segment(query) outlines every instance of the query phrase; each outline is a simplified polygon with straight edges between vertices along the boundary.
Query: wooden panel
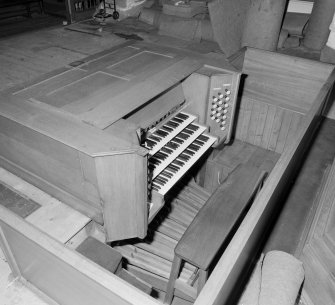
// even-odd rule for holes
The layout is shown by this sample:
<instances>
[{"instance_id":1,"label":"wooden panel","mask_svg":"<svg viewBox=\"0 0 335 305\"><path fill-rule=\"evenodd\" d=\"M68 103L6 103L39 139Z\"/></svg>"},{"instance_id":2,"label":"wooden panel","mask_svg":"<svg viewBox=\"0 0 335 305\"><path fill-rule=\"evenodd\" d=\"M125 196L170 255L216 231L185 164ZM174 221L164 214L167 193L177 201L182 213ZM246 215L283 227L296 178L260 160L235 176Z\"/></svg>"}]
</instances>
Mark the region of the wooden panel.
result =
<instances>
[{"instance_id":1,"label":"wooden panel","mask_svg":"<svg viewBox=\"0 0 335 305\"><path fill-rule=\"evenodd\" d=\"M41 96L58 89L66 85L70 82L74 82L88 74L84 71L77 69L70 69L72 70L67 70L51 76L46 75L41 81L37 81L33 84L28 84L25 88L18 90L13 93L16 97L27 99L36 97L37 96Z\"/></svg>"},{"instance_id":2,"label":"wooden panel","mask_svg":"<svg viewBox=\"0 0 335 305\"><path fill-rule=\"evenodd\" d=\"M99 157L95 159L98 181L103 209L104 221L108 241L112 241L135 237L144 238L146 234L148 214L147 199L147 159L134 154L124 154L120 155Z\"/></svg>"},{"instance_id":3,"label":"wooden panel","mask_svg":"<svg viewBox=\"0 0 335 305\"><path fill-rule=\"evenodd\" d=\"M291 139L295 134L302 118L304 115L300 113L284 108L267 103L257 101L244 97L241 101L240 109L237 120L236 138L251 144L280 153L282 153L287 145L292 141Z\"/></svg>"},{"instance_id":4,"label":"wooden panel","mask_svg":"<svg viewBox=\"0 0 335 305\"><path fill-rule=\"evenodd\" d=\"M131 286L114 275L108 272L96 264L92 263L81 255L65 247L60 243L52 239L25 222L15 215L0 207L1 211L0 216L0 225L9 248L8 250L12 251L14 257L14 261L17 265L23 277L32 284L60 304L81 304L85 305L98 304L118 304L144 304L148 305L161 304L152 298Z\"/></svg>"},{"instance_id":5,"label":"wooden panel","mask_svg":"<svg viewBox=\"0 0 335 305\"><path fill-rule=\"evenodd\" d=\"M85 201L87 201L96 206L100 206L100 201L98 196L91 196L87 199L84 195L84 183L77 151L50 138L42 135L30 129L24 127L10 120L2 118L0 121L0 141L2 144L0 148L0 153L2 157L14 163L18 166L24 168L31 173L44 179L50 183L64 190Z\"/></svg>"},{"instance_id":6,"label":"wooden panel","mask_svg":"<svg viewBox=\"0 0 335 305\"><path fill-rule=\"evenodd\" d=\"M324 64L308 60L275 53L248 48L246 52L243 67L243 72L248 75L245 81L244 91L244 95L252 99L273 104L301 112L307 112L310 108L312 103L332 69L332 65Z\"/></svg>"},{"instance_id":7,"label":"wooden panel","mask_svg":"<svg viewBox=\"0 0 335 305\"><path fill-rule=\"evenodd\" d=\"M151 76L149 73L140 80L135 81L130 81L127 90L123 90L116 95L114 89L106 90L100 93L99 97L103 102L90 111L79 116L82 120L100 128L103 129L138 107L183 79L199 68L200 68L201 64L198 60L190 59L177 60L172 59L170 65L161 71ZM133 99L135 95L137 99Z\"/></svg>"},{"instance_id":8,"label":"wooden panel","mask_svg":"<svg viewBox=\"0 0 335 305\"><path fill-rule=\"evenodd\" d=\"M116 148L125 150L131 147L130 143L114 135L107 134L98 129L81 122L73 116L53 109L44 104L21 100L15 97L7 96L2 96L0 103L0 115L15 121L29 128L76 149L89 155L93 155L111 152Z\"/></svg>"},{"instance_id":9,"label":"wooden panel","mask_svg":"<svg viewBox=\"0 0 335 305\"><path fill-rule=\"evenodd\" d=\"M284 152L274 168L241 225L228 246L206 284L194 304L197 305L228 304L228 300L234 290L236 291L239 282L249 263L254 259L264 232L267 228L269 220L287 186L288 179L293 177L301 161L301 157L309 145L312 137L316 131L321 119L321 115L325 104L330 102L328 98L328 93L335 79L335 72L333 71L320 91L315 100L311 109L303 121L303 123L297 132L295 140Z\"/></svg>"},{"instance_id":10,"label":"wooden panel","mask_svg":"<svg viewBox=\"0 0 335 305\"><path fill-rule=\"evenodd\" d=\"M98 93L118 84L127 83L127 80L119 78L104 72L98 71L75 80L71 82L71 79L68 79L65 85L53 90L48 91L43 95L34 96L37 100L53 106L67 110L71 109L71 112L80 113L86 111L90 107L94 107L99 101L96 97ZM82 102L87 100L84 107L80 107ZM68 78L64 74L63 78ZM76 107L72 106L76 104Z\"/></svg>"}]
</instances>

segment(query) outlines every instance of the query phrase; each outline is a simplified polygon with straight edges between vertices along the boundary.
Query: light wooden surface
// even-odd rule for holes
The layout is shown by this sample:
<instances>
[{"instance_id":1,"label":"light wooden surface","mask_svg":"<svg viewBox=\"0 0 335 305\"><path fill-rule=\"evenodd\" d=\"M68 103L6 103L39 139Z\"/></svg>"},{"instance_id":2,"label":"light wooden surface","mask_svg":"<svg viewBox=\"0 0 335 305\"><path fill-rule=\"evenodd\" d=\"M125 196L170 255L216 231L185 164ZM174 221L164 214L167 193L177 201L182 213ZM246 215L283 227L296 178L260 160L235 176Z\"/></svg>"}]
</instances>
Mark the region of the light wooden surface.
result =
<instances>
[{"instance_id":1,"label":"light wooden surface","mask_svg":"<svg viewBox=\"0 0 335 305\"><path fill-rule=\"evenodd\" d=\"M290 146L295 134L299 128L304 116L303 113L295 111L268 103L255 100L244 97L241 101L238 113L236 132L236 138L251 144L253 144L278 153L282 153L287 146Z\"/></svg>"},{"instance_id":2,"label":"light wooden surface","mask_svg":"<svg viewBox=\"0 0 335 305\"><path fill-rule=\"evenodd\" d=\"M13 276L12 272L7 262L3 253L2 249L0 247L0 303L8 305L25 305L29 304L34 305L44 305L51 304L39 296Z\"/></svg>"},{"instance_id":3,"label":"light wooden surface","mask_svg":"<svg viewBox=\"0 0 335 305\"><path fill-rule=\"evenodd\" d=\"M265 51L261 51L250 48L248 48L245 54L245 58L243 66L243 72L248 75L245 81L243 96L262 102L268 103L303 113L308 112L318 93L332 70L332 66L314 61L289 56Z\"/></svg>"},{"instance_id":4,"label":"light wooden surface","mask_svg":"<svg viewBox=\"0 0 335 305\"><path fill-rule=\"evenodd\" d=\"M109 157L99 157L95 159L95 164L102 205L104 221L104 226L106 230L108 241L113 241L136 237L143 238L147 235L148 217L147 194L147 159L135 154L120 154L120 155Z\"/></svg>"}]
</instances>

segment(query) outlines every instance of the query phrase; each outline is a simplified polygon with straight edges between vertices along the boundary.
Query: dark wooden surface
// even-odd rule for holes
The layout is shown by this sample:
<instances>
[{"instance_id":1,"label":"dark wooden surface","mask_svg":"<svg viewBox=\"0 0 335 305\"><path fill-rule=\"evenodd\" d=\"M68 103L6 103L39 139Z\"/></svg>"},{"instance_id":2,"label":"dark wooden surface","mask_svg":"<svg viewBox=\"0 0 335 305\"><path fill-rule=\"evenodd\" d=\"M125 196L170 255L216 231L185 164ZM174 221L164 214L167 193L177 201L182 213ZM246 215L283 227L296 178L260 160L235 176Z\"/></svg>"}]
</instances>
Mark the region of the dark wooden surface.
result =
<instances>
[{"instance_id":1,"label":"dark wooden surface","mask_svg":"<svg viewBox=\"0 0 335 305\"><path fill-rule=\"evenodd\" d=\"M40 207L41 206L37 203L29 199L22 196L0 183L0 205L2 205L15 213L20 216L24 218L31 214L32 213Z\"/></svg>"},{"instance_id":2,"label":"dark wooden surface","mask_svg":"<svg viewBox=\"0 0 335 305\"><path fill-rule=\"evenodd\" d=\"M210 264L224 243L229 237L237 223L247 208L262 171L256 167L244 166L242 165L237 168L228 178L224 184L220 187L217 190L206 203L196 216L180 240L175 249L175 254L189 262L195 265L203 270L207 270Z\"/></svg>"},{"instance_id":3,"label":"dark wooden surface","mask_svg":"<svg viewBox=\"0 0 335 305\"><path fill-rule=\"evenodd\" d=\"M97 264L115 274L121 267L122 255L118 252L109 246L90 236L89 236L76 248L76 252L77 251Z\"/></svg>"}]
</instances>

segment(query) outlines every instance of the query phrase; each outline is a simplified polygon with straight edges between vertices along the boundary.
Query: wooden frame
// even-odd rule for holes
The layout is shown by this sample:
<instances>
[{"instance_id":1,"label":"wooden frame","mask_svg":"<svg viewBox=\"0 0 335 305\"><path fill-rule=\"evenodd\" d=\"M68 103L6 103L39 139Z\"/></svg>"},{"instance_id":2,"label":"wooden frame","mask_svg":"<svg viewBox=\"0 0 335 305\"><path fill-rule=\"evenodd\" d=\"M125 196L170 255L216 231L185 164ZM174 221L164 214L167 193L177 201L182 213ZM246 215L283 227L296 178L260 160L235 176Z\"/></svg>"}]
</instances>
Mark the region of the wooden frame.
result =
<instances>
[{"instance_id":1,"label":"wooden frame","mask_svg":"<svg viewBox=\"0 0 335 305\"><path fill-rule=\"evenodd\" d=\"M69 249L2 207L0 208L1 245L6 251L7 258L16 272L60 304L90 304L94 303L105 304L160 304L159 302L144 294L102 269L79 254ZM248 269L256 254L265 231L274 212L280 204L280 200L287 187L287 183L297 172L304 153L308 148L311 140L322 119L324 109L330 101L330 95L335 79L335 73L330 66L326 66L329 75L311 103L311 107L306 114L300 127L290 145L285 148L279 160L269 176L246 216L216 266L200 294L195 301L195 305L227 304L243 276L243 272ZM92 292L87 296L88 291Z\"/></svg>"}]
</instances>

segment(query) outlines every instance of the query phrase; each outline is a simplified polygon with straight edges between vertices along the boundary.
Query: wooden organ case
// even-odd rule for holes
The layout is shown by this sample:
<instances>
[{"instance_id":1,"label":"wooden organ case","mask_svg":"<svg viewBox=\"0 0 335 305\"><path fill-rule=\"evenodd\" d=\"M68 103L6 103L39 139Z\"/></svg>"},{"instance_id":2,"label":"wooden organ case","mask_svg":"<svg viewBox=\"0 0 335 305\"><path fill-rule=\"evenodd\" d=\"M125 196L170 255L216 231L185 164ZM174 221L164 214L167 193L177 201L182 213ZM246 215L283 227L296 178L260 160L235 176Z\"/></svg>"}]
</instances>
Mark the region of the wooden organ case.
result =
<instances>
[{"instance_id":1,"label":"wooden organ case","mask_svg":"<svg viewBox=\"0 0 335 305\"><path fill-rule=\"evenodd\" d=\"M132 45L127 45L71 65L45 78L12 90L1 100L0 115L0 165L20 176L104 225L108 240L113 241L137 237L142 238L146 236L148 224L164 204L164 197L169 190L210 147L229 141L231 135L240 74L211 65L201 56L186 56L182 52L139 43Z\"/></svg>"}]
</instances>

